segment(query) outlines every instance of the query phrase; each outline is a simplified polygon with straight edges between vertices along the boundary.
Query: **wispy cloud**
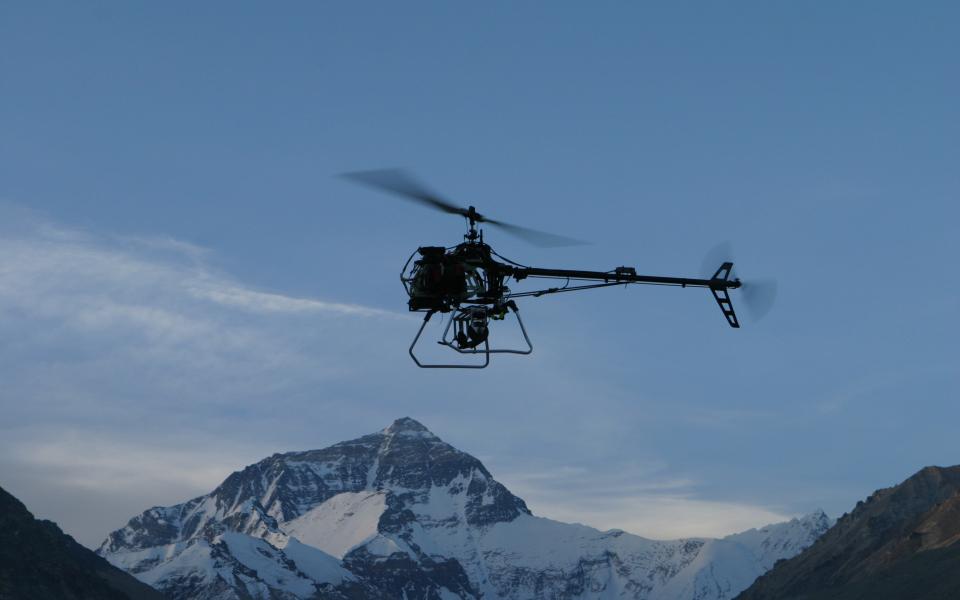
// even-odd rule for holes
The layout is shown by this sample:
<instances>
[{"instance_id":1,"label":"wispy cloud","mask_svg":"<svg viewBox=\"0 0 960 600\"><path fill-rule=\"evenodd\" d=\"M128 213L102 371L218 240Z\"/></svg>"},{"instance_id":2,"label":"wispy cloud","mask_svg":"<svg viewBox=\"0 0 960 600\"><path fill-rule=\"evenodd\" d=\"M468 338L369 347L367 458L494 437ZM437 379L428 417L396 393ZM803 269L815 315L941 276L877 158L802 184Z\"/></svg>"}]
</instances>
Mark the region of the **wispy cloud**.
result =
<instances>
[{"instance_id":1,"label":"wispy cloud","mask_svg":"<svg viewBox=\"0 0 960 600\"><path fill-rule=\"evenodd\" d=\"M38 427L19 432L4 442L6 460L45 475L67 488L91 490L107 494L125 494L132 488L171 487L182 491L183 498L209 491L233 471L272 453L272 448L229 441L212 445L194 435L170 434L177 444L161 443L154 439L138 439L136 435L91 436L89 430L69 427Z\"/></svg>"},{"instance_id":2,"label":"wispy cloud","mask_svg":"<svg viewBox=\"0 0 960 600\"><path fill-rule=\"evenodd\" d=\"M392 313L367 306L293 297L251 288L196 261L197 253L192 246L184 252L178 243L174 255L159 255L117 239L42 223L25 222L21 228L0 238L0 321L7 399L18 392L43 404L43 387L62 386L56 402L72 390L82 394L88 381L99 378L103 404L128 395L164 397L164 402L195 401L199 389L216 390L202 401L224 394L236 401L277 391L277 387L302 376L300 384L313 384L352 366L331 352L319 366L315 356L305 357L302 350L320 336L331 336L355 326L358 319L382 319Z\"/></svg>"},{"instance_id":3,"label":"wispy cloud","mask_svg":"<svg viewBox=\"0 0 960 600\"><path fill-rule=\"evenodd\" d=\"M139 236L113 236L117 241L129 243L130 245L144 249L149 249L176 254L198 260L203 260L213 255L210 249L193 243L168 236L149 236L141 235Z\"/></svg>"},{"instance_id":4,"label":"wispy cloud","mask_svg":"<svg viewBox=\"0 0 960 600\"><path fill-rule=\"evenodd\" d=\"M175 504L209 492L230 473L271 453L273 449L254 442L220 439L214 444L204 433L170 431L160 436L141 430L126 430L81 423L71 426L31 426L4 431L0 439L0 478L4 487L22 499L31 511L43 518L53 518L67 531L89 547L96 547L108 532L123 525L126 520L151 506Z\"/></svg>"},{"instance_id":5,"label":"wispy cloud","mask_svg":"<svg viewBox=\"0 0 960 600\"><path fill-rule=\"evenodd\" d=\"M263 292L239 287L228 287L220 284L190 288L190 292L198 298L203 298L222 305L254 312L273 313L324 313L350 316L403 318L401 314L354 304L327 302L313 299L292 297L274 293Z\"/></svg>"},{"instance_id":6,"label":"wispy cloud","mask_svg":"<svg viewBox=\"0 0 960 600\"><path fill-rule=\"evenodd\" d=\"M711 500L698 497L696 482L692 479L667 475L666 465L658 462L646 463L626 462L603 469L574 466L547 467L529 471L507 472L499 477L513 492L524 498L535 514L562 521L583 523L600 529L620 529L649 538L660 539L674 539L682 537L720 537L764 524L787 520L791 516L770 508L741 502Z\"/></svg>"},{"instance_id":7,"label":"wispy cloud","mask_svg":"<svg viewBox=\"0 0 960 600\"><path fill-rule=\"evenodd\" d=\"M357 303L293 296L250 286L210 266L210 251L177 239L115 236L68 227L9 210L0 224L0 382L0 483L20 482L24 500L44 508L52 497L88 498L90 503L58 503L47 516L59 520L85 543L96 544L105 533L106 518L90 519L91 504L107 503L113 511L132 515L161 498L170 499L171 489L184 494L208 491L228 473L310 435L309 419L340 399L331 390L365 363L378 336L407 324L405 315Z\"/></svg>"},{"instance_id":8,"label":"wispy cloud","mask_svg":"<svg viewBox=\"0 0 960 600\"><path fill-rule=\"evenodd\" d=\"M364 317L396 317L400 314L364 305L309 298L301 298L247 287L207 266L200 259L209 254L207 250L193 244L169 238L140 238L99 236L46 223L25 222L21 220L22 231L11 232L9 225L0 241L0 297L5 304L35 313L58 314L67 317L94 299L114 298L113 304L159 304L172 298L180 300L199 299L247 311L269 313L306 313ZM172 254L160 255L150 252L159 248Z\"/></svg>"}]
</instances>

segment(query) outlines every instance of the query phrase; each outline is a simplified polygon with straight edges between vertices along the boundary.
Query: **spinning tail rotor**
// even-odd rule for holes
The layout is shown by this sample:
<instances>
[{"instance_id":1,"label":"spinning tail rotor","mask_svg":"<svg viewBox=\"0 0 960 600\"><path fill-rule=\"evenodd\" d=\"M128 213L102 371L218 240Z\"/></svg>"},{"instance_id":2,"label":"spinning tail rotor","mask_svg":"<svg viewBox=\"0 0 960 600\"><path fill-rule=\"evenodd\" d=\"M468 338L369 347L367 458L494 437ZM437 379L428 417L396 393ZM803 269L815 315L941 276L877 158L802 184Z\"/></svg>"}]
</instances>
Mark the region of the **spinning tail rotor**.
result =
<instances>
[{"instance_id":1,"label":"spinning tail rotor","mask_svg":"<svg viewBox=\"0 0 960 600\"><path fill-rule=\"evenodd\" d=\"M758 321L770 312L775 302L779 285L775 278L751 278L741 282L740 287L742 291L741 297L749 315L754 321ZM709 273L715 264L722 262L722 267L713 274L714 279L723 274L724 266L729 264L730 268L726 272L726 278L734 277L739 282L733 267L733 253L731 243L724 241L711 249L704 258L702 272ZM725 316L730 319L725 310ZM721 303L721 309L725 306Z\"/></svg>"}]
</instances>

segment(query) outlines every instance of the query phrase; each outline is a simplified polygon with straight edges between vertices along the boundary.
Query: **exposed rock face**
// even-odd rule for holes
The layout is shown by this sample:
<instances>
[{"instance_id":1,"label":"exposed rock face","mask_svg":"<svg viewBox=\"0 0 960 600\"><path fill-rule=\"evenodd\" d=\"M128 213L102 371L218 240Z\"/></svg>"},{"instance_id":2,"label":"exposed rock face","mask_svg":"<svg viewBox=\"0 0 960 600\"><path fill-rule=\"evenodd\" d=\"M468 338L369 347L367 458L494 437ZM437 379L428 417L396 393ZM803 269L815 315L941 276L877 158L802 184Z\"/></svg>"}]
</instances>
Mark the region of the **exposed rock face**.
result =
<instances>
[{"instance_id":1,"label":"exposed rock face","mask_svg":"<svg viewBox=\"0 0 960 600\"><path fill-rule=\"evenodd\" d=\"M36 520L21 502L0 487L0 600L162 600L162 595L124 572L114 567L102 558L79 544L50 521Z\"/></svg>"},{"instance_id":2,"label":"exposed rock face","mask_svg":"<svg viewBox=\"0 0 960 600\"><path fill-rule=\"evenodd\" d=\"M605 532L533 516L523 501L497 482L477 459L452 447L412 419L403 418L382 431L320 450L277 454L233 474L210 494L173 507L149 509L109 536L98 551L109 560L176 599L293 598L404 598L413 599L487 598L607 598L727 600L780 559L796 554L831 525L823 513L718 540L696 539L660 542L616 531Z\"/></svg>"},{"instance_id":3,"label":"exposed rock face","mask_svg":"<svg viewBox=\"0 0 960 600\"><path fill-rule=\"evenodd\" d=\"M947 468L927 467L897 486L877 491L838 521L836 525L803 553L778 565L739 596L740 600L787 600L921 598L928 599L960 597L960 466Z\"/></svg>"}]
</instances>

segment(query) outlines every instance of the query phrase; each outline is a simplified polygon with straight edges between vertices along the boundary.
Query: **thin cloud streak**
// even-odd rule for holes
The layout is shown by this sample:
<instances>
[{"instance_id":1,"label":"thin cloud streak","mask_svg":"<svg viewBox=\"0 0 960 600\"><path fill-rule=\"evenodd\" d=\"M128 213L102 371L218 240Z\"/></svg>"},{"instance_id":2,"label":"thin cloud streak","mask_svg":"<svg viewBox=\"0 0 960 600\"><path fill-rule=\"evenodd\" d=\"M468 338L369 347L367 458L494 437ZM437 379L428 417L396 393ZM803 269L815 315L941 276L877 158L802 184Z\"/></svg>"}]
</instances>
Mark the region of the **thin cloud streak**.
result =
<instances>
[{"instance_id":1,"label":"thin cloud streak","mask_svg":"<svg viewBox=\"0 0 960 600\"><path fill-rule=\"evenodd\" d=\"M403 314L354 304L336 303L304 298L299 298L236 287L229 287L220 285L190 288L190 292L196 296L226 306L260 313L323 313L363 317L378 317L407 318Z\"/></svg>"},{"instance_id":2,"label":"thin cloud streak","mask_svg":"<svg viewBox=\"0 0 960 600\"><path fill-rule=\"evenodd\" d=\"M208 434L198 433L161 436L153 432L119 431L78 425L65 427L30 427L4 432L0 437L0 474L3 486L26 502L32 512L42 518L54 518L62 528L88 547L95 548L102 542L108 532L121 526L129 518L152 506L174 504L210 492L233 471L272 453L272 449L246 441L220 440L211 445Z\"/></svg>"},{"instance_id":3,"label":"thin cloud streak","mask_svg":"<svg viewBox=\"0 0 960 600\"><path fill-rule=\"evenodd\" d=\"M151 239L98 236L45 223L26 223L26 233L9 235L0 240L0 292L5 303L13 303L19 307L66 313L73 302L114 292L120 297L128 297L142 286L165 285L169 295L176 295L185 290L192 297L254 312L269 313L310 313L367 317L402 316L402 314L362 305L287 296L246 287L196 261L209 252L196 245L168 238ZM137 252L137 245L150 249L158 246L195 261L190 264ZM136 240L133 247L124 247L122 241Z\"/></svg>"},{"instance_id":4,"label":"thin cloud streak","mask_svg":"<svg viewBox=\"0 0 960 600\"><path fill-rule=\"evenodd\" d=\"M696 497L696 481L689 478L664 477L665 466L655 463L646 464L626 463L604 472L584 467L563 466L524 472L508 472L499 478L511 491L525 499L535 514L560 521L577 522L603 530L618 529L652 539L675 539L681 537L721 537L765 524L788 520L793 516L770 508L741 502L708 500Z\"/></svg>"},{"instance_id":5,"label":"thin cloud streak","mask_svg":"<svg viewBox=\"0 0 960 600\"><path fill-rule=\"evenodd\" d=\"M214 449L201 437L178 437L176 446L160 444L160 440L117 437L101 438L90 436L90 431L74 428L47 428L31 431L29 436L19 435L0 444L8 460L37 472L44 472L66 489L77 488L121 495L133 487L189 489L194 493L206 493L218 485L232 472L271 453L273 449L232 443L218 444Z\"/></svg>"},{"instance_id":6,"label":"thin cloud streak","mask_svg":"<svg viewBox=\"0 0 960 600\"><path fill-rule=\"evenodd\" d=\"M203 399L226 396L241 398L281 391L284 385L309 385L352 369L351 362L333 354L320 363L303 352L321 337L331 335L366 319L382 320L393 313L362 305L298 298L252 289L196 261L196 247L166 240L164 244L177 252L159 255L121 239L23 219L19 227L0 239L0 353L5 357L6 393L33 396L34 402L45 403L37 395L38 389L61 385L56 403L73 388L83 395L82 381L99 380L103 404L124 403L123 394L162 396L185 399L203 389L217 390ZM304 318L309 318L310 327L303 327Z\"/></svg>"},{"instance_id":7,"label":"thin cloud streak","mask_svg":"<svg viewBox=\"0 0 960 600\"><path fill-rule=\"evenodd\" d=\"M131 515L161 501L179 501L214 488L227 474L310 435L309 415L323 414L329 392L352 374L378 336L404 323L401 314L359 304L297 297L254 289L208 266L208 250L170 238L144 238L103 235L48 222L22 211L5 211L0 230L0 407L0 482L14 490L44 518L52 518L87 545L96 545L109 529L123 524L118 515ZM76 498L77 502L54 502L55 498Z\"/></svg>"}]
</instances>

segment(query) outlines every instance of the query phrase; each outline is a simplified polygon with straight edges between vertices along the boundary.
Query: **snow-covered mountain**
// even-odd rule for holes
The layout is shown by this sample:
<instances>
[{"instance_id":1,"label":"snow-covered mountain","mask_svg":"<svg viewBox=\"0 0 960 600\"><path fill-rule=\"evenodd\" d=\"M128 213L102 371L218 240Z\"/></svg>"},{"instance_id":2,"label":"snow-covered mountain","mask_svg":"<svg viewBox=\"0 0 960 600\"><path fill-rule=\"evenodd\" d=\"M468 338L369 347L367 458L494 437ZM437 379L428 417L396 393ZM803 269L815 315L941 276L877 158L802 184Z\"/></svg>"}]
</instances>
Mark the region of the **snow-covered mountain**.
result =
<instances>
[{"instance_id":1,"label":"snow-covered mountain","mask_svg":"<svg viewBox=\"0 0 960 600\"><path fill-rule=\"evenodd\" d=\"M823 512L720 539L651 540L616 530L605 532L534 516L523 501L497 482L477 459L450 446L413 419L402 418L380 432L318 450L274 455L231 475L211 493L176 506L149 509L106 538L98 553L174 599L246 599L363 598L444 600L456 598L562 599L723 600L732 598L780 559L796 555L832 525Z\"/></svg>"}]
</instances>

